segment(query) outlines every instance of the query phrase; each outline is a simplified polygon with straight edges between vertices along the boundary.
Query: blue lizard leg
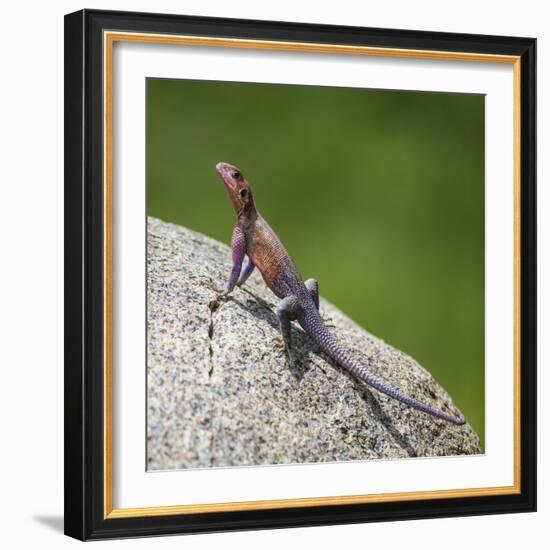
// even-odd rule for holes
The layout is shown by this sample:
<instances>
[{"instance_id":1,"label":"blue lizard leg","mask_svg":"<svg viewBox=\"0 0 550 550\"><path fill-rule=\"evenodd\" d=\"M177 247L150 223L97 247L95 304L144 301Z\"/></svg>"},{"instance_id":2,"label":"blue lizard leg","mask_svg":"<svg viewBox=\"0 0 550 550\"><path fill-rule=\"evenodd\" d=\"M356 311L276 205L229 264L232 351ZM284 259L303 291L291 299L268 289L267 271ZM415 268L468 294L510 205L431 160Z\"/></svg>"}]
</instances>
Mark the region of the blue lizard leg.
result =
<instances>
[{"instance_id":1,"label":"blue lizard leg","mask_svg":"<svg viewBox=\"0 0 550 550\"><path fill-rule=\"evenodd\" d=\"M299 311L300 307L298 299L296 296L288 296L280 302L276 309L276 313L278 317L280 330L286 350L289 351L291 347L291 322L298 318Z\"/></svg>"},{"instance_id":2,"label":"blue lizard leg","mask_svg":"<svg viewBox=\"0 0 550 550\"><path fill-rule=\"evenodd\" d=\"M309 292L315 304L317 310L319 310L319 286L317 280L311 278L307 280L306 280L304 284Z\"/></svg>"},{"instance_id":3,"label":"blue lizard leg","mask_svg":"<svg viewBox=\"0 0 550 550\"><path fill-rule=\"evenodd\" d=\"M246 242L244 233L238 225L235 225L232 236L232 240L231 244L232 252L233 266L227 283L220 295L224 296L228 295L234 288L241 272L242 263L244 258L246 246Z\"/></svg>"},{"instance_id":4,"label":"blue lizard leg","mask_svg":"<svg viewBox=\"0 0 550 550\"><path fill-rule=\"evenodd\" d=\"M242 286L246 281L249 277L253 271L255 267L255 265L251 258L249 256L247 263L243 269L240 274L240 276L237 282L237 286Z\"/></svg>"}]
</instances>

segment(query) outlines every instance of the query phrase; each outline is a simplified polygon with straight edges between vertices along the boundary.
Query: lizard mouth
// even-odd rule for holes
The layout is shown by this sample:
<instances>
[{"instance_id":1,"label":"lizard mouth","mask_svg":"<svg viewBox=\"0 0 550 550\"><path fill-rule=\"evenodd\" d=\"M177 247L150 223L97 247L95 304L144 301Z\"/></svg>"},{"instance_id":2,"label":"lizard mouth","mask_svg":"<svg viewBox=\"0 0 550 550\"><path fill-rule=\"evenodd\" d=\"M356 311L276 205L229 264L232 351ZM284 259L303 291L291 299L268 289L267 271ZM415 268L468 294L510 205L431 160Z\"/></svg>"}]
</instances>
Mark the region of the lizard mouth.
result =
<instances>
[{"instance_id":1,"label":"lizard mouth","mask_svg":"<svg viewBox=\"0 0 550 550\"><path fill-rule=\"evenodd\" d=\"M223 162L219 162L216 166L216 170L220 178L229 191L234 191L236 188L237 183L234 179L231 174L239 169L227 163Z\"/></svg>"}]
</instances>

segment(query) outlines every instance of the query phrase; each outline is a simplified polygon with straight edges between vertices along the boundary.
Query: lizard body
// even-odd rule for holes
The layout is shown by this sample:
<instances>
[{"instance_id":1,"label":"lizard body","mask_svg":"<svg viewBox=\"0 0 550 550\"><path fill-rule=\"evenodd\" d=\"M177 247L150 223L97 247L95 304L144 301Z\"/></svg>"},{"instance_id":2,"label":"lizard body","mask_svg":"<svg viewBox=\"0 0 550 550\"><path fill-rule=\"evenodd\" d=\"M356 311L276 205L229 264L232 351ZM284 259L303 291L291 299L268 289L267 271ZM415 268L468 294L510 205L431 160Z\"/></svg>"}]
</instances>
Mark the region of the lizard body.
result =
<instances>
[{"instance_id":1,"label":"lizard body","mask_svg":"<svg viewBox=\"0 0 550 550\"><path fill-rule=\"evenodd\" d=\"M226 296L238 285L243 285L255 268L259 270L266 284L281 301L276 310L285 347L290 351L291 343L291 322L296 320L307 334L336 362L365 384L409 406L456 425L464 424L465 420L440 411L406 394L370 372L368 368L357 360L339 344L325 325L319 312L319 293L317 281L310 279L304 282L282 242L257 210L250 186L239 169L229 164L220 162L215 167L224 184L237 217L232 236L232 250L233 266L227 283L221 294ZM244 257L248 256L248 263L242 268Z\"/></svg>"}]
</instances>

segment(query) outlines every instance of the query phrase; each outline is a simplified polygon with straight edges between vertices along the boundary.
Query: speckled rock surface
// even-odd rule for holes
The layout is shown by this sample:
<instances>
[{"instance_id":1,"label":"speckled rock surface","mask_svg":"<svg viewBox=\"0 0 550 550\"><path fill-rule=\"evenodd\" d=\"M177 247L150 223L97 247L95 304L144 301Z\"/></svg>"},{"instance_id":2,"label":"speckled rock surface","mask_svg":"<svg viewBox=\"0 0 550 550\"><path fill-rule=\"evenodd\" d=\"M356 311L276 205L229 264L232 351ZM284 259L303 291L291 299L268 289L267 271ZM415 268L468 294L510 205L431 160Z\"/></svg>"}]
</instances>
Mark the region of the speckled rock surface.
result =
<instances>
[{"instance_id":1,"label":"speckled rock surface","mask_svg":"<svg viewBox=\"0 0 550 550\"><path fill-rule=\"evenodd\" d=\"M469 425L455 426L416 411L358 383L320 351L298 326L293 327L293 359L291 364L280 344L274 308L278 300L264 285L260 275L256 271L244 287L236 289L228 299L217 303L215 288L222 288L231 266L229 248L225 245L184 228L150 218L148 224L148 384L147 453L149 470L417 457L480 453L479 439ZM459 412L450 398L428 373L411 358L363 330L325 300L321 300L321 312L340 341L377 374L411 395L435 407L454 414Z\"/></svg>"}]
</instances>

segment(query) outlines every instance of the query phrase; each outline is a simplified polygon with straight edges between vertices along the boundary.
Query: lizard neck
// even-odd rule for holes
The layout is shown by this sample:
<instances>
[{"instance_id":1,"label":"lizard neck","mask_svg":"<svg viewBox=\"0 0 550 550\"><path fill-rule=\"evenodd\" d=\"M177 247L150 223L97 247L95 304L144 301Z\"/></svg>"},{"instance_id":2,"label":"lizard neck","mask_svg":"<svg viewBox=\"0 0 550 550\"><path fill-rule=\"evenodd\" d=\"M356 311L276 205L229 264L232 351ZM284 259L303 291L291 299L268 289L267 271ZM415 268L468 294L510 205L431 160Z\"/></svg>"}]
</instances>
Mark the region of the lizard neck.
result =
<instances>
[{"instance_id":1,"label":"lizard neck","mask_svg":"<svg viewBox=\"0 0 550 550\"><path fill-rule=\"evenodd\" d=\"M254 204L246 211L241 213L237 214L237 222L240 227L245 230L251 226L259 217L259 213L256 208Z\"/></svg>"}]
</instances>

